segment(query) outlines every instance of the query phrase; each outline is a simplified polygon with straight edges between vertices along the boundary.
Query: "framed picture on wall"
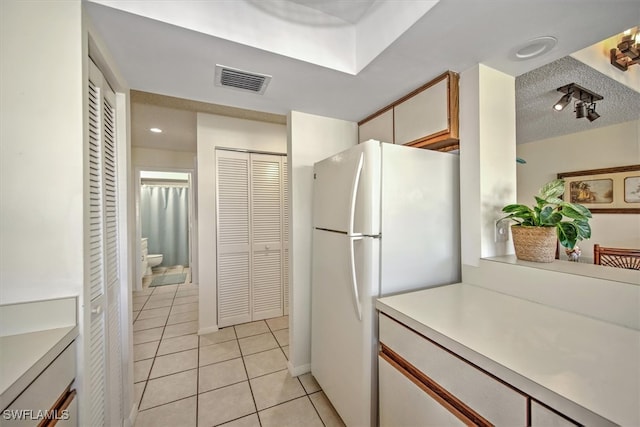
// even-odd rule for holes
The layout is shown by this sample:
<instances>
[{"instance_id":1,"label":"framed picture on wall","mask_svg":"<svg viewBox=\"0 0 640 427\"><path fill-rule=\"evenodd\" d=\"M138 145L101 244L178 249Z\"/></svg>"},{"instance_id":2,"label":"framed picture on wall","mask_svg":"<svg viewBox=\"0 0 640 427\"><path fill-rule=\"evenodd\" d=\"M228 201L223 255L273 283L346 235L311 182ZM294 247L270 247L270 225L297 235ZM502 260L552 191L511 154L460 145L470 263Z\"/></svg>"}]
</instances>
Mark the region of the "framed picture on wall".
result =
<instances>
[{"instance_id":1,"label":"framed picture on wall","mask_svg":"<svg viewBox=\"0 0 640 427\"><path fill-rule=\"evenodd\" d=\"M640 165L631 165L618 167L558 173L557 177L565 180L565 188L564 199L572 203L579 203L590 209L591 213L640 213Z\"/></svg>"},{"instance_id":2,"label":"framed picture on wall","mask_svg":"<svg viewBox=\"0 0 640 427\"><path fill-rule=\"evenodd\" d=\"M625 193L625 203L640 203L640 176L631 176L626 178L625 179L624 185Z\"/></svg>"}]
</instances>

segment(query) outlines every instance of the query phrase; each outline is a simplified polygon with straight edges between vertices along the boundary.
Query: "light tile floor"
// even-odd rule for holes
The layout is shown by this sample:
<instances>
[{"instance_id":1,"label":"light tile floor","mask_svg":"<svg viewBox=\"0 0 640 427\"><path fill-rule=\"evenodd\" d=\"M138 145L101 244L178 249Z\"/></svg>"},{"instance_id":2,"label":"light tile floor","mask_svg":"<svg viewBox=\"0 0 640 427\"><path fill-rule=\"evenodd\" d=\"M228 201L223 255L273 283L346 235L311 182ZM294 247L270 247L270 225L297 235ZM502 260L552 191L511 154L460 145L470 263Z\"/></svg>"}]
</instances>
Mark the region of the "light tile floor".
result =
<instances>
[{"instance_id":1,"label":"light tile floor","mask_svg":"<svg viewBox=\"0 0 640 427\"><path fill-rule=\"evenodd\" d=\"M281 317L224 328L215 333L198 336L198 287L189 283L190 279L187 274L187 283L146 288L133 294L134 314L134 390L139 407L135 426L206 427L222 425L230 427L255 426L267 427L302 426L345 426L313 377L307 374L294 378L289 375L286 364L288 355L288 316ZM160 269L157 274L181 272L178 268Z\"/></svg>"}]
</instances>

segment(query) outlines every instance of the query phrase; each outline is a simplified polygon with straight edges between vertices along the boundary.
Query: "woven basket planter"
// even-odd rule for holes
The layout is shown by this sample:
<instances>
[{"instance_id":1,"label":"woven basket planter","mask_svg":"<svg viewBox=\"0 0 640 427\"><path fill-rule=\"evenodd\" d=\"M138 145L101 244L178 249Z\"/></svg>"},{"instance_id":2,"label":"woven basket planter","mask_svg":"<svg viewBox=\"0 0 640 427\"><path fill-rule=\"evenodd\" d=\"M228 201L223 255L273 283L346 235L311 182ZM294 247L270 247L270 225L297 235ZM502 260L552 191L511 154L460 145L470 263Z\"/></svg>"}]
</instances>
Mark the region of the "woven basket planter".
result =
<instances>
[{"instance_id":1,"label":"woven basket planter","mask_svg":"<svg viewBox=\"0 0 640 427\"><path fill-rule=\"evenodd\" d=\"M554 261L556 253L557 242L556 227L540 227L512 225L511 228L516 255L518 259L529 261L547 263Z\"/></svg>"}]
</instances>

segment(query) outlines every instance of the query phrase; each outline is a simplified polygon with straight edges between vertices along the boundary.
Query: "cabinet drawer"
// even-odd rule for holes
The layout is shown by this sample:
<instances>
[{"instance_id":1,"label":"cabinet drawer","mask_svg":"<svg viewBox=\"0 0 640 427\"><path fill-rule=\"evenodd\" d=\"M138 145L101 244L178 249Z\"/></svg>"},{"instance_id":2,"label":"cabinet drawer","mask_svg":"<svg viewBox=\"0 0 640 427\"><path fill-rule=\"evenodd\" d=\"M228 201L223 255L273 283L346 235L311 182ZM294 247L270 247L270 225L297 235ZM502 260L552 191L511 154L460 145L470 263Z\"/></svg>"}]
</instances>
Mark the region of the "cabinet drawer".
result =
<instances>
[{"instance_id":1,"label":"cabinet drawer","mask_svg":"<svg viewBox=\"0 0 640 427\"><path fill-rule=\"evenodd\" d=\"M53 407L74 380L76 365L75 344L71 343L8 407L7 408L8 413L17 414L21 413L21 416L11 420L4 420L2 425L13 426L28 426L37 425L41 420L32 420L31 417L37 417L39 413L53 409Z\"/></svg>"},{"instance_id":2,"label":"cabinet drawer","mask_svg":"<svg viewBox=\"0 0 640 427\"><path fill-rule=\"evenodd\" d=\"M384 315L380 315L379 334L381 343L388 347L440 386L492 423L498 425L527 425L527 397L438 346L405 326L391 319Z\"/></svg>"},{"instance_id":3,"label":"cabinet drawer","mask_svg":"<svg viewBox=\"0 0 640 427\"><path fill-rule=\"evenodd\" d=\"M66 401L61 405L59 414L60 414L59 418L51 421L46 427L77 427L78 423L78 400L74 389L68 396Z\"/></svg>"},{"instance_id":4,"label":"cabinet drawer","mask_svg":"<svg viewBox=\"0 0 640 427\"><path fill-rule=\"evenodd\" d=\"M424 427L435 426L465 426L464 422L455 415L451 411L429 394L428 390L422 388L402 373L399 369L379 355L379 377L380 427L407 427L420 426Z\"/></svg>"},{"instance_id":5,"label":"cabinet drawer","mask_svg":"<svg viewBox=\"0 0 640 427\"><path fill-rule=\"evenodd\" d=\"M531 402L531 427L576 427L580 425L549 409L532 399Z\"/></svg>"}]
</instances>

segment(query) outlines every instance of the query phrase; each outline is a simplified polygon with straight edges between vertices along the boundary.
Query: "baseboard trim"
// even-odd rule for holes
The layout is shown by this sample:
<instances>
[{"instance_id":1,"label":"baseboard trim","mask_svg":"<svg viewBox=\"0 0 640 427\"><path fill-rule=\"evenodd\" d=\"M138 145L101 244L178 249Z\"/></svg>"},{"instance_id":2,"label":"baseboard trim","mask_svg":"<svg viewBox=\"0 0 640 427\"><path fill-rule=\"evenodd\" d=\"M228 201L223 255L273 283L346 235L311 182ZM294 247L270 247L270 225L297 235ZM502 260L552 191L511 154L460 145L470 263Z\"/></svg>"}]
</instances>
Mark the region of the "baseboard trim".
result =
<instances>
[{"instance_id":1,"label":"baseboard trim","mask_svg":"<svg viewBox=\"0 0 640 427\"><path fill-rule=\"evenodd\" d=\"M311 365L307 364L299 366L293 366L289 360L287 363L288 370L292 377L296 377L303 374L307 373L311 371Z\"/></svg>"},{"instance_id":2,"label":"baseboard trim","mask_svg":"<svg viewBox=\"0 0 640 427\"><path fill-rule=\"evenodd\" d=\"M135 421L137 417L138 411L138 404L134 404L131 410L128 418L124 420L123 427L132 427L135 425Z\"/></svg>"},{"instance_id":3,"label":"baseboard trim","mask_svg":"<svg viewBox=\"0 0 640 427\"><path fill-rule=\"evenodd\" d=\"M200 328L197 333L198 335L202 335L216 332L220 329L216 326L210 326L212 327Z\"/></svg>"}]
</instances>

